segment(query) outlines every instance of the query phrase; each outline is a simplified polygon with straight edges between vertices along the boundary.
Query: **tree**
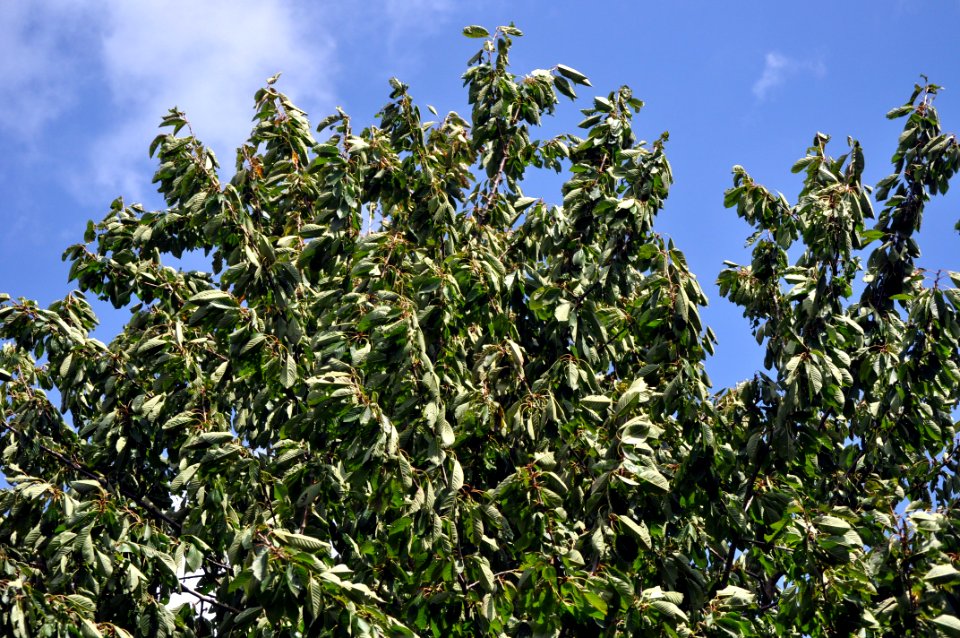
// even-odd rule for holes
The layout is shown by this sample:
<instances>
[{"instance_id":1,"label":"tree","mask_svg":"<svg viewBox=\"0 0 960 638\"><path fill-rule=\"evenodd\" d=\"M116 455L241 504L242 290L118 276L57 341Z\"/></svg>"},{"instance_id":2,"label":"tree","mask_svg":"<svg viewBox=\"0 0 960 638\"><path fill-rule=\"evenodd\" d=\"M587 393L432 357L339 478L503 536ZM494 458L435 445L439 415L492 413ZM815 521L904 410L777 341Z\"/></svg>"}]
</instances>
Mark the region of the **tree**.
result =
<instances>
[{"instance_id":1,"label":"tree","mask_svg":"<svg viewBox=\"0 0 960 638\"><path fill-rule=\"evenodd\" d=\"M584 108L583 134L534 139L540 119L590 81L563 64L517 77L508 68L513 26L464 31L484 42L464 76L473 115L424 122L405 85L397 81L376 125L357 132L341 110L318 125L333 134L318 143L303 113L269 83L256 94L255 125L227 184L181 112L171 110L150 150L160 161L155 180L169 207L154 213L116 199L107 217L64 253L80 291L46 308L4 296L0 308L3 471L13 487L0 492L0 623L6 636L225 636L956 635L960 634L957 398L960 274L918 270L916 235L927 199L946 190L960 163L957 139L942 132L933 101L939 87L926 82L888 116L906 119L891 173L871 194L881 207L876 223L859 143L834 160L821 133L793 170L806 175L796 204L767 191L738 166L724 202L755 228L751 265L729 264L719 277L722 295L742 306L766 352L766 371L713 395L703 365L716 340L697 314L707 300L679 249L653 229L672 181L663 135L650 145L637 141L630 118L643 104L624 86ZM84 292L131 311L129 323L108 346L89 336L96 320ZM534 168L567 174L560 207L523 193L524 177ZM210 256L211 272L184 272L163 264L192 250ZM170 605L174 593L184 593L196 604Z\"/></svg>"}]
</instances>

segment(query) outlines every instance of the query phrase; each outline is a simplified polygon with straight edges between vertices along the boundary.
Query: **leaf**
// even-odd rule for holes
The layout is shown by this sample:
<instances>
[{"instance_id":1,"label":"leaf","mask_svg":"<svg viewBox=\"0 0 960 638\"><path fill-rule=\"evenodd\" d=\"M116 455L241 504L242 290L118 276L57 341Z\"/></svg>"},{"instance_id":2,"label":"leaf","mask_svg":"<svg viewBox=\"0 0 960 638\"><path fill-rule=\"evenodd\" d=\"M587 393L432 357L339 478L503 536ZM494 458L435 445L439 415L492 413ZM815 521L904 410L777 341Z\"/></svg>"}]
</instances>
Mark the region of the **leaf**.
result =
<instances>
[{"instance_id":1,"label":"leaf","mask_svg":"<svg viewBox=\"0 0 960 638\"><path fill-rule=\"evenodd\" d=\"M70 482L70 486L79 493L84 494L95 491L103 492L103 487L99 481L88 479L79 479Z\"/></svg>"},{"instance_id":2,"label":"leaf","mask_svg":"<svg viewBox=\"0 0 960 638\"><path fill-rule=\"evenodd\" d=\"M234 439L234 435L230 432L218 432L203 432L193 437L184 445L184 449L190 449L214 446Z\"/></svg>"},{"instance_id":3,"label":"leaf","mask_svg":"<svg viewBox=\"0 0 960 638\"><path fill-rule=\"evenodd\" d=\"M234 624L237 626L241 626L259 616L262 610L262 606L255 606L242 610L234 619Z\"/></svg>"},{"instance_id":4,"label":"leaf","mask_svg":"<svg viewBox=\"0 0 960 638\"><path fill-rule=\"evenodd\" d=\"M475 25L471 25L464 28L462 34L470 38L486 38L490 36L489 32L484 28L480 26Z\"/></svg>"},{"instance_id":5,"label":"leaf","mask_svg":"<svg viewBox=\"0 0 960 638\"><path fill-rule=\"evenodd\" d=\"M808 360L805 364L807 375L814 393L819 393L823 385L822 376L821 371L817 368L815 364Z\"/></svg>"},{"instance_id":6,"label":"leaf","mask_svg":"<svg viewBox=\"0 0 960 638\"><path fill-rule=\"evenodd\" d=\"M529 197L519 197L513 204L514 209L518 212L524 210L534 203L538 201L537 198Z\"/></svg>"},{"instance_id":7,"label":"leaf","mask_svg":"<svg viewBox=\"0 0 960 638\"><path fill-rule=\"evenodd\" d=\"M577 84L588 86L592 86L586 76L573 68L560 64L559 63L556 67L558 73L565 78Z\"/></svg>"},{"instance_id":8,"label":"leaf","mask_svg":"<svg viewBox=\"0 0 960 638\"><path fill-rule=\"evenodd\" d=\"M751 605L755 602L756 598L755 594L745 589L733 585L729 585L716 592L716 597L724 600L725 605L734 607Z\"/></svg>"},{"instance_id":9,"label":"leaf","mask_svg":"<svg viewBox=\"0 0 960 638\"><path fill-rule=\"evenodd\" d=\"M268 573L268 551L263 550L255 557L251 564L251 574L258 582L262 582Z\"/></svg>"},{"instance_id":10,"label":"leaf","mask_svg":"<svg viewBox=\"0 0 960 638\"><path fill-rule=\"evenodd\" d=\"M168 420L168 421L164 423L163 428L165 430L175 429L188 424L194 423L196 420L196 415L191 412L181 412Z\"/></svg>"},{"instance_id":11,"label":"leaf","mask_svg":"<svg viewBox=\"0 0 960 638\"><path fill-rule=\"evenodd\" d=\"M73 358L72 354L68 354L64 359L61 364L59 371L60 376L64 378L68 376Z\"/></svg>"},{"instance_id":12,"label":"leaf","mask_svg":"<svg viewBox=\"0 0 960 638\"><path fill-rule=\"evenodd\" d=\"M521 370L523 369L524 363L524 358L520 346L512 340L507 340L507 345L508 347L515 366Z\"/></svg>"},{"instance_id":13,"label":"leaf","mask_svg":"<svg viewBox=\"0 0 960 638\"><path fill-rule=\"evenodd\" d=\"M424 412L424 416L428 425L432 427L436 424L439 414L439 407L436 402L430 401L426 406Z\"/></svg>"},{"instance_id":14,"label":"leaf","mask_svg":"<svg viewBox=\"0 0 960 638\"><path fill-rule=\"evenodd\" d=\"M210 382L213 388L217 387L225 374L230 364L229 360L221 363L214 371L210 376Z\"/></svg>"},{"instance_id":15,"label":"leaf","mask_svg":"<svg viewBox=\"0 0 960 638\"><path fill-rule=\"evenodd\" d=\"M561 77L554 78L554 85L558 92L572 100L576 100L576 93L567 80Z\"/></svg>"},{"instance_id":16,"label":"leaf","mask_svg":"<svg viewBox=\"0 0 960 638\"><path fill-rule=\"evenodd\" d=\"M585 589L582 594L587 603L596 610L597 614L591 614L594 618L602 619L606 617L608 608L606 601L594 592Z\"/></svg>"},{"instance_id":17,"label":"leaf","mask_svg":"<svg viewBox=\"0 0 960 638\"><path fill-rule=\"evenodd\" d=\"M441 418L439 426L440 443L446 448L451 447L455 442L455 434L451 425L447 422L445 418Z\"/></svg>"},{"instance_id":18,"label":"leaf","mask_svg":"<svg viewBox=\"0 0 960 638\"><path fill-rule=\"evenodd\" d=\"M480 556L477 561L477 563L479 570L479 581L484 590L492 593L496 591L496 580L486 557Z\"/></svg>"},{"instance_id":19,"label":"leaf","mask_svg":"<svg viewBox=\"0 0 960 638\"><path fill-rule=\"evenodd\" d=\"M94 614L96 610L96 605L93 600L85 596L78 594L70 594L66 596L66 598L74 608L87 614Z\"/></svg>"},{"instance_id":20,"label":"leaf","mask_svg":"<svg viewBox=\"0 0 960 638\"><path fill-rule=\"evenodd\" d=\"M102 638L103 635L96 624L88 618L82 618L80 625L81 633L84 638Z\"/></svg>"},{"instance_id":21,"label":"leaf","mask_svg":"<svg viewBox=\"0 0 960 638\"><path fill-rule=\"evenodd\" d=\"M914 111L915 107L912 103L892 108L886 115L887 119L896 119L903 116L908 114Z\"/></svg>"},{"instance_id":22,"label":"leaf","mask_svg":"<svg viewBox=\"0 0 960 638\"><path fill-rule=\"evenodd\" d=\"M307 586L309 597L310 607L309 607L311 614L315 619L319 618L322 610L322 598L323 592L320 584L311 577L308 581Z\"/></svg>"},{"instance_id":23,"label":"leaf","mask_svg":"<svg viewBox=\"0 0 960 638\"><path fill-rule=\"evenodd\" d=\"M831 516L821 516L815 520L816 526L828 532L836 534L842 534L851 529L851 525L847 522L841 519Z\"/></svg>"},{"instance_id":24,"label":"leaf","mask_svg":"<svg viewBox=\"0 0 960 638\"><path fill-rule=\"evenodd\" d=\"M493 595L489 594L485 594L481 602L481 614L488 622L492 622L496 617L496 608Z\"/></svg>"},{"instance_id":25,"label":"leaf","mask_svg":"<svg viewBox=\"0 0 960 638\"><path fill-rule=\"evenodd\" d=\"M285 364L281 367L280 374L280 383L286 388L292 387L297 378L297 366L296 361L291 353L288 352L285 359Z\"/></svg>"},{"instance_id":26,"label":"leaf","mask_svg":"<svg viewBox=\"0 0 960 638\"><path fill-rule=\"evenodd\" d=\"M594 107L601 112L608 113L613 111L613 105L608 99L598 96L594 98Z\"/></svg>"},{"instance_id":27,"label":"leaf","mask_svg":"<svg viewBox=\"0 0 960 638\"><path fill-rule=\"evenodd\" d=\"M464 475L463 470L458 460L454 458L452 461L453 466L451 474L450 484L450 489L454 491L459 491L462 487L464 483Z\"/></svg>"},{"instance_id":28,"label":"leaf","mask_svg":"<svg viewBox=\"0 0 960 638\"><path fill-rule=\"evenodd\" d=\"M647 549L652 549L652 541L649 532L645 523L641 521L639 524L635 522L628 516L620 515L619 520L630 534L636 539L640 541Z\"/></svg>"},{"instance_id":29,"label":"leaf","mask_svg":"<svg viewBox=\"0 0 960 638\"><path fill-rule=\"evenodd\" d=\"M661 599L649 601L649 605L658 611L673 619L678 619L687 622L687 615L675 604L667 600Z\"/></svg>"},{"instance_id":30,"label":"leaf","mask_svg":"<svg viewBox=\"0 0 960 638\"><path fill-rule=\"evenodd\" d=\"M283 543L305 550L317 552L328 552L330 547L329 543L320 540L313 537L297 533L288 532L284 530L273 530L273 535Z\"/></svg>"},{"instance_id":31,"label":"leaf","mask_svg":"<svg viewBox=\"0 0 960 638\"><path fill-rule=\"evenodd\" d=\"M636 474L637 477L653 485L661 490L666 492L670 490L669 481L660 472L653 468L649 467L646 467Z\"/></svg>"},{"instance_id":32,"label":"leaf","mask_svg":"<svg viewBox=\"0 0 960 638\"><path fill-rule=\"evenodd\" d=\"M960 619L952 615L942 614L929 620L948 636L960 636Z\"/></svg>"},{"instance_id":33,"label":"leaf","mask_svg":"<svg viewBox=\"0 0 960 638\"><path fill-rule=\"evenodd\" d=\"M933 566L924 576L924 580L937 584L943 584L960 582L960 572L950 563Z\"/></svg>"},{"instance_id":34,"label":"leaf","mask_svg":"<svg viewBox=\"0 0 960 638\"><path fill-rule=\"evenodd\" d=\"M612 401L609 397L602 395L589 395L581 398L581 403L593 409L604 409L610 406Z\"/></svg>"},{"instance_id":35,"label":"leaf","mask_svg":"<svg viewBox=\"0 0 960 638\"><path fill-rule=\"evenodd\" d=\"M212 301L234 301L232 296L227 292L215 289L211 289L200 292L190 297L188 301L195 304L208 303Z\"/></svg>"},{"instance_id":36,"label":"leaf","mask_svg":"<svg viewBox=\"0 0 960 638\"><path fill-rule=\"evenodd\" d=\"M266 335L261 333L257 333L250 338L244 345L241 349L240 352L241 355L245 354L256 347L262 343L266 340Z\"/></svg>"}]
</instances>

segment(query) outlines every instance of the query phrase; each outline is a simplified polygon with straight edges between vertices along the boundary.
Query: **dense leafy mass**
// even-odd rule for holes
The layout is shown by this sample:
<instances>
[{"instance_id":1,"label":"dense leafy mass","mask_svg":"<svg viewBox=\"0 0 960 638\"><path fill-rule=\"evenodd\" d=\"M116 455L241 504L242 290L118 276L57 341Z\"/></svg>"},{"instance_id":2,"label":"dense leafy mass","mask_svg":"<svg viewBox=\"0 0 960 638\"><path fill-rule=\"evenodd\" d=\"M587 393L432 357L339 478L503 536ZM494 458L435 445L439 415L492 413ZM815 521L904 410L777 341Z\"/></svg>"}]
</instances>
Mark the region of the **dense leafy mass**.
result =
<instances>
[{"instance_id":1,"label":"dense leafy mass","mask_svg":"<svg viewBox=\"0 0 960 638\"><path fill-rule=\"evenodd\" d=\"M960 635L957 399L960 275L917 269L917 233L927 199L946 190L960 163L957 139L941 131L930 83L888 115L906 120L891 173L873 192L861 182L864 154L857 141L839 158L829 157L822 133L793 169L806 177L796 204L767 191L738 166L725 202L756 229L750 265L729 264L719 277L722 294L742 307L766 353L767 371L713 395L703 365L715 341L697 313L707 300L679 249L653 229L672 182L663 136L652 143L637 141L631 118L643 104L625 87L591 101L577 135L535 139L542 118L589 80L566 65L515 76L507 64L515 27L467 28L484 44L463 75L473 113L424 122L405 85L397 81L376 125L357 132L341 110L318 125L326 141L315 140L304 114L270 83L256 95L255 127L237 154L235 175L222 183L214 155L195 138L182 112L171 111L150 150L160 159L155 180L169 207L156 213L119 201L66 255L79 291L45 309L4 295L0 304L2 469L12 486L0 493L0 633L12 636L630 636ZM108 346L89 336L97 321L83 292L130 310L129 323ZM535 168L565 173L561 206L523 193L523 182ZM200 251L210 257L211 272L186 272L164 265L164 257ZM193 603L170 604L175 593Z\"/></svg>"}]
</instances>

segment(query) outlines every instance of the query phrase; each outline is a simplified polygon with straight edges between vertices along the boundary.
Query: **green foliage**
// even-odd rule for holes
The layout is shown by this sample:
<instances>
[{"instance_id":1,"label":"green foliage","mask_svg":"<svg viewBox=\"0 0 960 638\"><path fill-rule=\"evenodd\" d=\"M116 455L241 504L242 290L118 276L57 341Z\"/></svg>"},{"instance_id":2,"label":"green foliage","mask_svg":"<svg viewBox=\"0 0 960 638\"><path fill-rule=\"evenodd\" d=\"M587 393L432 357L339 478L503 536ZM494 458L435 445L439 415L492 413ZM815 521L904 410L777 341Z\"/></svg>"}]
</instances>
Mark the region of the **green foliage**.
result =
<instances>
[{"instance_id":1,"label":"green foliage","mask_svg":"<svg viewBox=\"0 0 960 638\"><path fill-rule=\"evenodd\" d=\"M960 635L957 399L960 274L918 270L916 235L928 197L946 190L960 163L957 139L942 132L932 101L938 86L922 86L890 116L907 118L890 175L873 193L882 206L876 225L859 143L834 160L821 133L794 169L806 177L796 205L762 188L739 166L724 202L755 228L752 263L720 273L721 293L743 309L766 352L767 372L711 396L703 364L715 341L698 316L706 298L679 249L653 229L672 182L663 136L651 144L637 140L631 117L643 106L626 87L592 100L578 135L535 139L540 119L589 81L570 66L513 75L507 58L516 27L464 30L484 42L464 76L473 115L424 122L405 85L397 81L376 125L357 132L342 110L319 124L325 141L315 140L304 114L270 83L257 93L255 125L228 184L220 181L216 159L194 136L182 112L171 111L151 149L161 163L154 178L169 207L153 213L117 199L106 218L64 254L80 290L48 308L0 297L2 469L13 486L0 494L0 632L12 636L605 636ZM84 292L131 310L129 324L108 346L89 336L96 322ZM534 168L566 173L561 206L524 194L524 178ZM209 255L213 272L182 272L164 265L163 258L194 251ZM198 606L169 604L179 592Z\"/></svg>"}]
</instances>

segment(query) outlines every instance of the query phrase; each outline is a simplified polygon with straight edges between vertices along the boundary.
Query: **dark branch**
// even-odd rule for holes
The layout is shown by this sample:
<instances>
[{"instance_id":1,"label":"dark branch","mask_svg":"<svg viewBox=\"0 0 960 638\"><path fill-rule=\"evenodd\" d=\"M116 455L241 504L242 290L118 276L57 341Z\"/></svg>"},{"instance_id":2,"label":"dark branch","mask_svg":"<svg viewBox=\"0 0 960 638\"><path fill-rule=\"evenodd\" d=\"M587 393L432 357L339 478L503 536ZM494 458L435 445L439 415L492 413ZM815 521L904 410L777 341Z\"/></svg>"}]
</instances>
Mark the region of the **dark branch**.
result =
<instances>
[{"instance_id":1,"label":"dark branch","mask_svg":"<svg viewBox=\"0 0 960 638\"><path fill-rule=\"evenodd\" d=\"M162 511L145 496L140 495L128 489L114 483L104 476L88 468L79 462L39 442L36 444L47 454L55 458L74 471L96 481L109 491L114 491L135 502L155 518L165 523L178 533L181 531L181 524L171 518ZM26 437L24 433L8 423L4 423L8 429L21 437Z\"/></svg>"},{"instance_id":2,"label":"dark branch","mask_svg":"<svg viewBox=\"0 0 960 638\"><path fill-rule=\"evenodd\" d=\"M181 591L195 597L200 600L220 609L236 614L241 613L241 610L222 602L215 598L197 591L185 584L181 582L180 587Z\"/></svg>"}]
</instances>

